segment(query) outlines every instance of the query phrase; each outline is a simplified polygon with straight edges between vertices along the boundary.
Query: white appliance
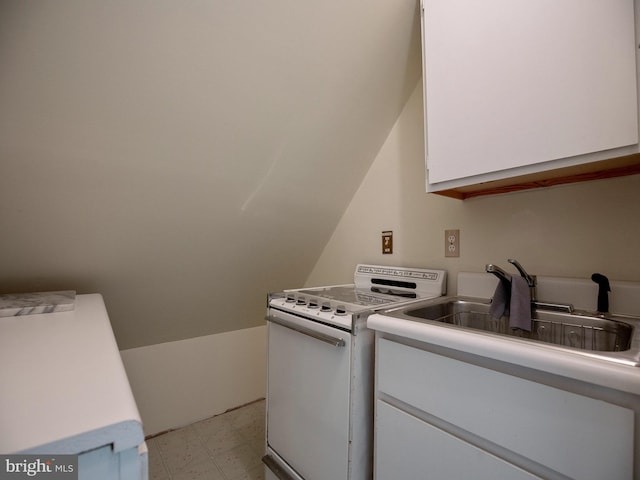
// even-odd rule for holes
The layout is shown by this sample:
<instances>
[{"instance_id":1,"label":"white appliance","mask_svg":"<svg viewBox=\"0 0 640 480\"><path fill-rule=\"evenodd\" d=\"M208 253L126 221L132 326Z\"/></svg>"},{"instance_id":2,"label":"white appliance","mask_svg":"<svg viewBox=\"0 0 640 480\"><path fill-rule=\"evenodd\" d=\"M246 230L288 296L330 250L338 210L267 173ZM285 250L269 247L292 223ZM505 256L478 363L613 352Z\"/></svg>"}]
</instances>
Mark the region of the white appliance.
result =
<instances>
[{"instance_id":1,"label":"white appliance","mask_svg":"<svg viewBox=\"0 0 640 480\"><path fill-rule=\"evenodd\" d=\"M446 293L446 272L441 270L370 265L361 264L356 267L353 284L291 290L269 295L267 315L268 331L267 422L265 468L266 480L368 480L372 478L373 430L373 358L374 334L366 328L366 318L376 311L411 302L440 296Z\"/></svg>"},{"instance_id":2,"label":"white appliance","mask_svg":"<svg viewBox=\"0 0 640 480\"><path fill-rule=\"evenodd\" d=\"M55 460L56 455L77 455L77 472L79 480L146 480L148 476L148 453L140 416L125 371L102 296L98 294L77 295L72 311L0 317L0 445L0 455L37 455L44 460Z\"/></svg>"}]
</instances>

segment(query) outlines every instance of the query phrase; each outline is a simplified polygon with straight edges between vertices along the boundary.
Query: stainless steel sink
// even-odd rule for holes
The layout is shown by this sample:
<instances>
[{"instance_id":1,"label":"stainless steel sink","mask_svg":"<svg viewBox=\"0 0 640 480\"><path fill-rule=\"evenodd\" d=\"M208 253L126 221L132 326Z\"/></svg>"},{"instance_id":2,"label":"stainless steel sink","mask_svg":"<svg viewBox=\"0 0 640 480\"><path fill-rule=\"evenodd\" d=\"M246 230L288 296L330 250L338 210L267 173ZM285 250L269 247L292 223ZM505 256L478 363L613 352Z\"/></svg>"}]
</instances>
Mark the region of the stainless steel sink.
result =
<instances>
[{"instance_id":1,"label":"stainless steel sink","mask_svg":"<svg viewBox=\"0 0 640 480\"><path fill-rule=\"evenodd\" d=\"M438 300L426 302L419 306L415 304L386 313L413 321L434 322L456 327L551 344L559 347L637 366L640 366L640 318L612 315L600 316L586 312L575 312L571 313L540 309L535 309L532 331L511 330L508 317L494 319L489 315L490 304L481 300L458 297L445 297Z\"/></svg>"}]
</instances>

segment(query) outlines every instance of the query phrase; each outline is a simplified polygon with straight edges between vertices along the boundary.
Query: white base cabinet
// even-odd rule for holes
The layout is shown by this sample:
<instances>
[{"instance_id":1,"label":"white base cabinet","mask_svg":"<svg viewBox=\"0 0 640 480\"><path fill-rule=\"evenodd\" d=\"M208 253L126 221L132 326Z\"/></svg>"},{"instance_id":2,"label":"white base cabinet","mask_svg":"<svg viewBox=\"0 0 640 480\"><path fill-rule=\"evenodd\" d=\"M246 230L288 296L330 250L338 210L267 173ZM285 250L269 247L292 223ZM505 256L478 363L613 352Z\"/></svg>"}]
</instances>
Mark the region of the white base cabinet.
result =
<instances>
[{"instance_id":1,"label":"white base cabinet","mask_svg":"<svg viewBox=\"0 0 640 480\"><path fill-rule=\"evenodd\" d=\"M0 369L0 452L8 454L57 455L78 455L78 480L148 480L148 452L140 417L117 346L103 298L100 294L77 295L73 310L2 318L0 325L0 364L13 367ZM55 387L45 393L39 383L37 389L26 388L25 379L42 378L42 372L61 372L55 379Z\"/></svg>"},{"instance_id":2,"label":"white base cabinet","mask_svg":"<svg viewBox=\"0 0 640 480\"><path fill-rule=\"evenodd\" d=\"M377 332L376 367L375 480L426 478L440 480L460 478L515 480L532 478L598 480L604 479L632 480L634 473L634 438L637 412L633 409L510 374L457 359L455 353L444 355L424 349L384 338Z\"/></svg>"}]
</instances>

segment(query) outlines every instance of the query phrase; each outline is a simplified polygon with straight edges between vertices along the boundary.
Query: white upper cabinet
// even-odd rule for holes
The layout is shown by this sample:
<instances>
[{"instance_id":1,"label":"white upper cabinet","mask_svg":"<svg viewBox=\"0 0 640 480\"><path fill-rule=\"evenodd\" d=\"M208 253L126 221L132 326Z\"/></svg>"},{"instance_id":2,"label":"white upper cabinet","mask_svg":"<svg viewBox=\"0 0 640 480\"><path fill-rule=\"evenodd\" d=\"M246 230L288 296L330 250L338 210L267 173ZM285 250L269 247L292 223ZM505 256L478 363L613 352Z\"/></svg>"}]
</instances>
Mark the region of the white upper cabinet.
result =
<instances>
[{"instance_id":1,"label":"white upper cabinet","mask_svg":"<svg viewBox=\"0 0 640 480\"><path fill-rule=\"evenodd\" d=\"M634 0L423 0L423 55L428 191L454 191L460 187L498 181L502 186L532 174L592 163L602 168L602 160L638 153L638 106ZM639 164L640 159L633 157L627 163Z\"/></svg>"}]
</instances>

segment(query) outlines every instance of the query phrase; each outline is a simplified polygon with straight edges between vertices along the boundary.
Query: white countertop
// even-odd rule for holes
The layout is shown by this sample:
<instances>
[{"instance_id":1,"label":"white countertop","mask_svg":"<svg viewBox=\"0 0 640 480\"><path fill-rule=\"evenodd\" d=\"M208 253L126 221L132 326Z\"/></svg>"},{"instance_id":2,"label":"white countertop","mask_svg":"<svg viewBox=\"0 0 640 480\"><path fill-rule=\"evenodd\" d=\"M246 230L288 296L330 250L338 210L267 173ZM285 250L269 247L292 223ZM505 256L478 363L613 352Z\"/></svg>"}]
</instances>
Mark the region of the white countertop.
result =
<instances>
[{"instance_id":1,"label":"white countertop","mask_svg":"<svg viewBox=\"0 0 640 480\"><path fill-rule=\"evenodd\" d=\"M534 342L473 331L426 322L411 321L382 314L375 314L367 318L367 327L375 330L426 343L481 356L487 358L570 378L628 393L640 395L640 367L629 366L576 354L539 342Z\"/></svg>"},{"instance_id":2,"label":"white countertop","mask_svg":"<svg viewBox=\"0 0 640 480\"><path fill-rule=\"evenodd\" d=\"M567 349L549 344L496 335L476 330L470 330L427 321L421 322L377 314L368 317L367 326L372 329L418 341L477 355L487 358L562 376L640 396L640 367L632 366L609 361L582 352L578 354ZM580 309L592 310L596 307L597 285L589 279L550 277L538 276L538 298L548 302L569 303ZM611 305L616 313L635 315L640 314L640 283L611 281ZM482 273L459 272L457 280L458 295L488 299L492 296L498 281L493 275Z\"/></svg>"},{"instance_id":3,"label":"white countertop","mask_svg":"<svg viewBox=\"0 0 640 480\"><path fill-rule=\"evenodd\" d=\"M98 294L77 295L75 309L71 311L0 318L0 453L42 453L75 454L112 443L115 452L143 444L144 436L140 418L121 359L102 297Z\"/></svg>"}]
</instances>

